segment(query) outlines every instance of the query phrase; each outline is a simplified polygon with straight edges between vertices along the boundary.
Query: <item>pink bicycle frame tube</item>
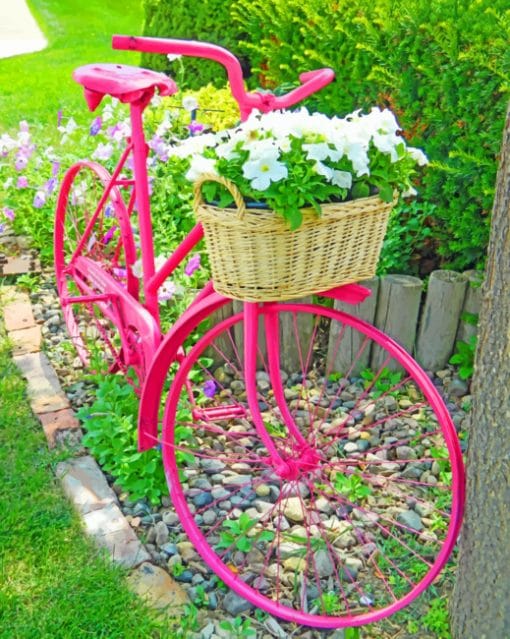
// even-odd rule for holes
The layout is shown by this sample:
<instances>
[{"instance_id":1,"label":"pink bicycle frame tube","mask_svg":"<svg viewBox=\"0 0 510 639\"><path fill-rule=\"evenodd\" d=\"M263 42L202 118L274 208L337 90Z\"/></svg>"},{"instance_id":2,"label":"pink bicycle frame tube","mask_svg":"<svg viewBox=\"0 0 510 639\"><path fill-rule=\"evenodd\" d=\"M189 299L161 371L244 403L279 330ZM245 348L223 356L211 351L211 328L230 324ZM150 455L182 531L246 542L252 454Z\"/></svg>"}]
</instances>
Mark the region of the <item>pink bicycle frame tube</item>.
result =
<instances>
[{"instance_id":1,"label":"pink bicycle frame tube","mask_svg":"<svg viewBox=\"0 0 510 639\"><path fill-rule=\"evenodd\" d=\"M131 118L134 169L136 180L136 202L138 210L143 276L145 299L145 306L159 323L159 313L157 291L149 290L146 284L154 276L155 268L152 226L148 186L148 177L146 161L147 157L147 148L143 130L142 115L144 106L140 104L131 104Z\"/></svg>"}]
</instances>

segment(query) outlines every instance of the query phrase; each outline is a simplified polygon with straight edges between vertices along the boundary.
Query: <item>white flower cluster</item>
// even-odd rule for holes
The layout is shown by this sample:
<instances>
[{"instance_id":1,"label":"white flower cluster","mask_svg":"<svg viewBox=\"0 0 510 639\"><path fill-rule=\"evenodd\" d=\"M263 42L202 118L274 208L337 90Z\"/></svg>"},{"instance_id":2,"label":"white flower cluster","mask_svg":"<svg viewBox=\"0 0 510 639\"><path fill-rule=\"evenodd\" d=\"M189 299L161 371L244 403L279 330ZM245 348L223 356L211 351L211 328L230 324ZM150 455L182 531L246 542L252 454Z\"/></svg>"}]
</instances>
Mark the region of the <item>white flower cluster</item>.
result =
<instances>
[{"instance_id":1,"label":"white flower cluster","mask_svg":"<svg viewBox=\"0 0 510 639\"><path fill-rule=\"evenodd\" d=\"M352 186L353 178L371 174L369 152L371 143L379 152L389 155L393 163L401 159L405 140L398 134L399 126L393 113L386 109L373 108L369 114L363 114L358 110L343 118L326 116L318 113L311 114L303 108L295 112L279 111L263 114L254 111L246 121L233 130L190 138L171 150L171 155L190 158L190 167L185 177L192 182L205 173L217 174L216 163L218 157L233 161L244 152L248 153L242 167L243 176L249 181L252 188L258 191L266 190L272 182L277 182L287 177L289 168L282 156L291 150L293 141L299 139L304 160L311 164L315 172L332 185L348 189ZM427 158L421 150L408 147L406 151L418 165L427 164ZM329 162L336 163L345 157L350 160L352 171L345 171L329 166ZM203 152L207 149L213 149L215 158L209 157Z\"/></svg>"}]
</instances>

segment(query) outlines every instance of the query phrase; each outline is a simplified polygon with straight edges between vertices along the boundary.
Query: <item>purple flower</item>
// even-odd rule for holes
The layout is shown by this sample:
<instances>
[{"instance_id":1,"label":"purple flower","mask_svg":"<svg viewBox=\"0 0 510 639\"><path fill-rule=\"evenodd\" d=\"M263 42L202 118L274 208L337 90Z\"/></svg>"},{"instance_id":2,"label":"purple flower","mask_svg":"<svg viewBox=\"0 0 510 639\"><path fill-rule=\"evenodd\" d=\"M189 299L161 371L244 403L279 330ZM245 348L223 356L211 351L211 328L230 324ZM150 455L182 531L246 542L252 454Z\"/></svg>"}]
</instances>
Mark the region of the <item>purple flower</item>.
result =
<instances>
[{"instance_id":1,"label":"purple flower","mask_svg":"<svg viewBox=\"0 0 510 639\"><path fill-rule=\"evenodd\" d=\"M209 380L204 383L202 389L206 397L211 398L215 395L217 390L216 385L216 384L213 380Z\"/></svg>"},{"instance_id":2,"label":"purple flower","mask_svg":"<svg viewBox=\"0 0 510 639\"><path fill-rule=\"evenodd\" d=\"M6 225L2 223L1 225L0 223L0 234L4 233L5 229L5 227Z\"/></svg>"},{"instance_id":3,"label":"purple flower","mask_svg":"<svg viewBox=\"0 0 510 639\"><path fill-rule=\"evenodd\" d=\"M115 225L107 231L104 235L102 239L102 243L106 245L107 244L111 241L115 233L118 230L119 226Z\"/></svg>"},{"instance_id":4,"label":"purple flower","mask_svg":"<svg viewBox=\"0 0 510 639\"><path fill-rule=\"evenodd\" d=\"M27 188L28 186L28 178L27 180L26 176L19 176L17 182L17 187L18 189L23 188Z\"/></svg>"},{"instance_id":5,"label":"purple flower","mask_svg":"<svg viewBox=\"0 0 510 639\"><path fill-rule=\"evenodd\" d=\"M20 121L19 126L19 130L22 132L29 132L29 126L27 122L28 121L22 120L24 121Z\"/></svg>"},{"instance_id":6,"label":"purple flower","mask_svg":"<svg viewBox=\"0 0 510 639\"><path fill-rule=\"evenodd\" d=\"M57 161L53 161L52 164L52 177L56 177L59 171L60 165L61 164Z\"/></svg>"},{"instance_id":7,"label":"purple flower","mask_svg":"<svg viewBox=\"0 0 510 639\"><path fill-rule=\"evenodd\" d=\"M39 209L43 207L46 201L46 194L43 190L38 190L35 196L33 201L33 205L34 207Z\"/></svg>"},{"instance_id":8,"label":"purple flower","mask_svg":"<svg viewBox=\"0 0 510 639\"><path fill-rule=\"evenodd\" d=\"M62 109L59 109L57 113L57 127L59 127L60 126L62 121L63 113Z\"/></svg>"},{"instance_id":9,"label":"purple flower","mask_svg":"<svg viewBox=\"0 0 510 639\"><path fill-rule=\"evenodd\" d=\"M13 209L5 207L3 211L4 215L11 221L13 221L15 217L15 214Z\"/></svg>"},{"instance_id":10,"label":"purple flower","mask_svg":"<svg viewBox=\"0 0 510 639\"><path fill-rule=\"evenodd\" d=\"M127 276L127 270L126 268L114 267L113 270L114 275L120 278L125 279Z\"/></svg>"},{"instance_id":11,"label":"purple flower","mask_svg":"<svg viewBox=\"0 0 510 639\"><path fill-rule=\"evenodd\" d=\"M110 218L114 217L114 214L113 207L108 203L105 208L105 216L106 218Z\"/></svg>"},{"instance_id":12,"label":"purple flower","mask_svg":"<svg viewBox=\"0 0 510 639\"><path fill-rule=\"evenodd\" d=\"M104 161L108 160L111 156L114 150L112 144L107 144L99 143L98 146L92 155L92 158Z\"/></svg>"},{"instance_id":13,"label":"purple flower","mask_svg":"<svg viewBox=\"0 0 510 639\"><path fill-rule=\"evenodd\" d=\"M200 268L200 263L201 259L200 254L196 254L189 260L185 267L184 272L187 276L191 276L194 272Z\"/></svg>"},{"instance_id":14,"label":"purple flower","mask_svg":"<svg viewBox=\"0 0 510 639\"><path fill-rule=\"evenodd\" d=\"M28 161L27 157L23 155L18 155L15 162L15 167L17 171L20 171L26 168Z\"/></svg>"},{"instance_id":15,"label":"purple flower","mask_svg":"<svg viewBox=\"0 0 510 639\"><path fill-rule=\"evenodd\" d=\"M45 187L44 187L47 193L50 194L54 191L57 186L58 182L57 178L53 177L46 182Z\"/></svg>"},{"instance_id":16,"label":"purple flower","mask_svg":"<svg viewBox=\"0 0 510 639\"><path fill-rule=\"evenodd\" d=\"M167 301L173 297L177 290L175 284L172 282L165 282L161 288L158 294L158 300L161 302Z\"/></svg>"},{"instance_id":17,"label":"purple flower","mask_svg":"<svg viewBox=\"0 0 510 639\"><path fill-rule=\"evenodd\" d=\"M190 133L190 135L194 136L195 135L202 132L204 129L204 125L193 120L187 127Z\"/></svg>"},{"instance_id":18,"label":"purple flower","mask_svg":"<svg viewBox=\"0 0 510 639\"><path fill-rule=\"evenodd\" d=\"M89 132L91 136L94 136L98 134L101 129L102 124L102 120L100 116L98 116L93 121Z\"/></svg>"}]
</instances>

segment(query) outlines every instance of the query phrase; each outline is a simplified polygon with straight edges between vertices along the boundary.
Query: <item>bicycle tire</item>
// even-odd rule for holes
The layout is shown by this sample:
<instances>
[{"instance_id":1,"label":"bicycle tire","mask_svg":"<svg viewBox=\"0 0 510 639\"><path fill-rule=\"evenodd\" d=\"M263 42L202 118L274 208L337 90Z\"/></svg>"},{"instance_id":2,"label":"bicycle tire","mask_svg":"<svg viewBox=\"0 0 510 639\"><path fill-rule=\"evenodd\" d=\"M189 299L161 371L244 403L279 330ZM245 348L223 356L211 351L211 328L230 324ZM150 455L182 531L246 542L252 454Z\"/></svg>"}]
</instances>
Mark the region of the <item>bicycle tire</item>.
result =
<instances>
[{"instance_id":1,"label":"bicycle tire","mask_svg":"<svg viewBox=\"0 0 510 639\"><path fill-rule=\"evenodd\" d=\"M71 167L65 174L59 194L56 212L54 246L56 283L69 336L83 365L98 372L94 367L112 372L120 370L127 373L129 368L137 369L136 358L133 363L126 355L127 349L136 349L137 334L128 327L123 327L122 340L119 329L121 321L113 295L110 302L99 304L93 300L105 293L102 286L90 278L76 266L76 260L80 257L88 258L98 265L134 298L138 298L138 281L131 269L136 259L136 251L128 214L118 187L112 186L107 196L104 195L111 181L111 176L105 168L93 162L79 162ZM75 303L69 303L69 298L81 300ZM88 228L89 222L95 217L94 223ZM104 198L103 204L99 209L100 199Z\"/></svg>"},{"instance_id":2,"label":"bicycle tire","mask_svg":"<svg viewBox=\"0 0 510 639\"><path fill-rule=\"evenodd\" d=\"M241 338L244 314L238 314L215 325L194 345L179 368L167 397L161 442L170 495L188 537L207 564L233 590L267 612L296 623L323 628L336 628L374 623L410 603L431 584L449 558L459 532L464 501L464 470L457 436L446 407L430 379L405 350L376 328L343 312L312 304L272 303L258 309L262 317L277 317L281 339L287 342L282 360L299 362L297 371L284 371L283 395L268 385L266 348L259 334L258 407L277 450L299 473L293 478L284 478L271 464L269 454L258 437L246 398ZM335 363L346 339L352 344L354 334L362 347L355 349L350 370L336 370ZM308 462L286 422L289 414L301 434L317 453L316 458ZM384 353L383 364L373 371L358 364L372 346Z\"/></svg>"}]
</instances>

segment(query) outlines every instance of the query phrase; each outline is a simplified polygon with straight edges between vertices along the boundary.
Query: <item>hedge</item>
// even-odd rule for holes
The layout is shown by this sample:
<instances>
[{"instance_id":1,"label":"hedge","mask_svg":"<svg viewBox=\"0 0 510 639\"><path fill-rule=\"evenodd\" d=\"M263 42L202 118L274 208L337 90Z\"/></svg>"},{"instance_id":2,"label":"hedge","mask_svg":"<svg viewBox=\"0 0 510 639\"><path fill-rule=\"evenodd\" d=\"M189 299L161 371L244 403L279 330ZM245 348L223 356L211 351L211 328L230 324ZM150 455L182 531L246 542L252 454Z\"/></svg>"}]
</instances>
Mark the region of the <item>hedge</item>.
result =
<instances>
[{"instance_id":1,"label":"hedge","mask_svg":"<svg viewBox=\"0 0 510 639\"><path fill-rule=\"evenodd\" d=\"M429 267L444 266L459 269L482 265L485 256L503 124L510 91L510 9L506 0L310 0L235 0L231 3L163 0L150 0L146 7L157 6L181 26L179 36L214 40L247 56L255 74L250 83L271 88L294 82L299 72L323 66L335 68L337 80L311 101L311 107L328 113L344 115L357 108L368 108L373 105L388 106L395 111L410 143L424 149L432 162L419 188L419 200L412 211L420 216L420 228L426 230L416 248L429 263ZM162 23L148 15L148 23L161 35L165 34L155 26ZM193 81L204 82L211 78L206 73ZM213 30L217 24L224 25L218 32ZM184 24L192 24L187 32Z\"/></svg>"},{"instance_id":2,"label":"hedge","mask_svg":"<svg viewBox=\"0 0 510 639\"><path fill-rule=\"evenodd\" d=\"M230 3L219 0L144 0L144 9L145 17L143 31L148 36L202 40L212 42L229 49L240 57L241 53L238 44L242 34L233 23L230 14ZM219 87L224 86L226 82L226 74L221 65L213 62L188 58L181 61L182 69L177 70L183 77L188 88L198 88L209 83ZM142 57L142 64L161 71L169 72L174 76L176 73L176 63L170 63L163 55L145 54Z\"/></svg>"}]
</instances>

